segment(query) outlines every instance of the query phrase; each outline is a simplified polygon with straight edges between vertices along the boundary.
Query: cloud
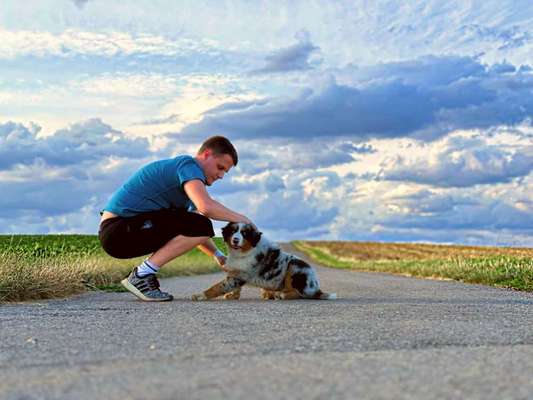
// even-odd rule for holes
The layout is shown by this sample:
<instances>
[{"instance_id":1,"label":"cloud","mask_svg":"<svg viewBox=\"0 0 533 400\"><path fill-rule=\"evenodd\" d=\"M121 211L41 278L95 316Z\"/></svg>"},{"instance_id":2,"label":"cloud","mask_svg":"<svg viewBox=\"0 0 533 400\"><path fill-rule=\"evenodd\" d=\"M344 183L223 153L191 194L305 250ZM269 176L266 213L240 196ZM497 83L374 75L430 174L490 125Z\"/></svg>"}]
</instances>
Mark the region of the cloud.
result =
<instances>
[{"instance_id":1,"label":"cloud","mask_svg":"<svg viewBox=\"0 0 533 400\"><path fill-rule=\"evenodd\" d=\"M0 171L0 192L10 194L0 197L0 232L37 232L42 233L53 232L52 226L61 227L61 232L65 232L77 226L84 227L79 232L95 232L99 218L98 213L115 190L142 165L152 160L150 157L129 159L111 157L99 160L82 160L77 164L59 166L48 164L42 160L36 160L31 164L17 164L8 170ZM57 223L70 214L71 227ZM90 219L84 221L89 215Z\"/></svg>"},{"instance_id":2,"label":"cloud","mask_svg":"<svg viewBox=\"0 0 533 400\"><path fill-rule=\"evenodd\" d=\"M377 151L372 145L366 144L356 145L355 143L347 142L348 143L343 143L339 146L339 150L348 153L353 152L359 154L369 154L374 153Z\"/></svg>"},{"instance_id":3,"label":"cloud","mask_svg":"<svg viewBox=\"0 0 533 400\"><path fill-rule=\"evenodd\" d=\"M357 180L353 196L346 196L339 216L329 225L330 233L349 240L369 241L417 241L481 245L479 244L515 245L529 246L533 235L533 215L529 199L533 184L533 173L520 182L512 182L491 188L483 186L469 189L461 188L429 188L417 185L394 182Z\"/></svg>"},{"instance_id":4,"label":"cloud","mask_svg":"<svg viewBox=\"0 0 533 400\"><path fill-rule=\"evenodd\" d=\"M169 3L164 7L146 7L139 2L54 1L54 5L13 6L0 23L0 98L3 120L36 121L40 124L0 123L0 192L0 228L4 232L96 232L99 208L136 169L159 156L189 152L209 135L224 134L238 145L240 165L209 191L226 205L253 218L274 240L292 238L454 241L468 243L513 243L514 237L531 244L532 187L531 152L533 96L532 41L528 23L527 0L472 6L466 2L379 2L355 8L347 2L327 6L322 2L292 3L274 9L245 2L217 5ZM375 180L383 159L382 179ZM473 130L475 134L463 136L463 130Z\"/></svg>"},{"instance_id":5,"label":"cloud","mask_svg":"<svg viewBox=\"0 0 533 400\"><path fill-rule=\"evenodd\" d=\"M226 178L209 189L213 196L227 206L251 218L258 227L273 240L286 240L304 237L315 237L326 234L332 221L336 219L342 208L342 201L339 200L343 185L346 181L340 179L337 173L312 170L268 170L258 174L245 174L233 175L228 181Z\"/></svg>"},{"instance_id":6,"label":"cloud","mask_svg":"<svg viewBox=\"0 0 533 400\"><path fill-rule=\"evenodd\" d=\"M267 171L285 171L310 169L314 170L349 163L355 160L351 153L356 152L352 143L340 141L331 142L330 140L310 140L306 143L286 143L273 141L269 143L259 142L261 143L247 142L239 140L234 142L239 154L239 161L238 170L246 174L255 174Z\"/></svg>"},{"instance_id":7,"label":"cloud","mask_svg":"<svg viewBox=\"0 0 533 400\"><path fill-rule=\"evenodd\" d=\"M128 158L145 157L149 150L149 142L143 138L129 138L122 132L115 130L98 119L90 119L86 121L74 124L65 129L58 130L53 135L39 138L37 135L41 129L36 125L32 125L28 128L21 124L9 122L0 125L0 170L8 169L17 164L31 165L37 160L42 160L48 165L55 166L74 165L88 161L98 161L111 156Z\"/></svg>"},{"instance_id":8,"label":"cloud","mask_svg":"<svg viewBox=\"0 0 533 400\"><path fill-rule=\"evenodd\" d=\"M427 192L433 197L423 201L432 202L442 202L448 206L436 212L421 213L419 204L421 199L416 197L410 198L396 199L394 203L405 207L405 213L386 216L381 222L389 227L417 229L436 229L440 230L459 229L475 229L496 231L501 230L514 230L526 233L533 234L533 215L508 204L502 199L490 199L483 196L477 201L467 197L461 201L449 196L439 200L440 195Z\"/></svg>"},{"instance_id":9,"label":"cloud","mask_svg":"<svg viewBox=\"0 0 533 400\"><path fill-rule=\"evenodd\" d=\"M533 117L533 74L499 66L491 68L470 57L426 57L408 62L377 65L359 70L355 67L343 72L340 77L345 84L332 80L322 88L302 90L296 97L272 99L266 103L256 103L251 108L249 103L240 110L234 106L230 112L221 107L216 111L205 113L201 121L189 125L181 131L181 137L197 138L207 132L215 132L237 139L265 139L288 138L302 142L310 138L355 138L360 141L375 138L413 137L423 140L434 140L456 129L488 128L500 125L515 125ZM346 74L353 74L353 80L349 83Z\"/></svg>"},{"instance_id":10,"label":"cloud","mask_svg":"<svg viewBox=\"0 0 533 400\"><path fill-rule=\"evenodd\" d=\"M172 38L147 33L137 34L105 30L99 32L83 31L70 28L66 29L59 34L54 34L46 31L20 30L13 31L0 28L0 35L2 39L0 43L0 57L7 60L28 56L32 56L40 58L55 57L71 59L80 56L84 56L83 62L87 62L86 56L114 58L116 62L122 58L135 55L139 56L136 62L141 62L143 58L154 55L170 57L175 65L175 57L186 57L194 55L200 60L203 55L212 59L223 57L214 42L206 39L193 40L182 37ZM162 62L170 62L163 58ZM134 62L130 59L125 61Z\"/></svg>"},{"instance_id":11,"label":"cloud","mask_svg":"<svg viewBox=\"0 0 533 400\"><path fill-rule=\"evenodd\" d=\"M11 224L16 226L23 221L35 224L35 227L43 225L45 219L51 221L61 219L64 215L80 213L82 209L90 205L92 212L92 219L88 221L79 221L90 228L84 232L94 231L99 217L98 213L110 196L134 170L130 169L135 163L127 163L116 169L107 171L107 175L96 165L83 164L85 168L91 168L91 171L73 170L67 169L59 170L43 163L36 163L27 170L32 173L32 177L23 181L1 181L0 186L1 192L9 192L11 196L1 196L0 201L0 217L2 227L1 232L10 232L4 228ZM42 168L48 171L42 174Z\"/></svg>"},{"instance_id":12,"label":"cloud","mask_svg":"<svg viewBox=\"0 0 533 400\"><path fill-rule=\"evenodd\" d=\"M309 59L313 53L319 50L319 47L314 46L311 42L309 33L306 31L301 31L295 36L298 41L299 42L289 47L278 50L266 57L266 65L262 68L251 71L251 74L263 74L306 70L312 68Z\"/></svg>"},{"instance_id":13,"label":"cloud","mask_svg":"<svg viewBox=\"0 0 533 400\"><path fill-rule=\"evenodd\" d=\"M433 121L433 116L431 112L430 99L427 94L417 92L415 88L397 82L384 86L369 88L363 91L345 86L340 86L334 83L321 92L310 90L302 91L299 97L286 101L282 99L247 111L207 115L199 123L189 125L180 132L185 136L196 136L206 131L218 132L234 138L254 138L258 139L289 138L301 141L311 137L355 137L366 138L374 136L391 137L407 134ZM418 113L411 112L418 107Z\"/></svg>"},{"instance_id":14,"label":"cloud","mask_svg":"<svg viewBox=\"0 0 533 400\"><path fill-rule=\"evenodd\" d=\"M90 0L72 0L76 7L80 9L83 9L84 7Z\"/></svg>"},{"instance_id":15,"label":"cloud","mask_svg":"<svg viewBox=\"0 0 533 400\"><path fill-rule=\"evenodd\" d=\"M40 127L34 124L27 125L11 122L0 124L0 192L10 194L0 197L0 232L30 232L47 233L56 231L67 232L78 227L84 232L96 232L98 213L113 192L136 170L144 164L152 160L156 154L150 151L147 139L129 137L98 119L90 119L59 130L50 136L39 136ZM85 220L92 215L91 219Z\"/></svg>"},{"instance_id":16,"label":"cloud","mask_svg":"<svg viewBox=\"0 0 533 400\"><path fill-rule=\"evenodd\" d=\"M254 221L260 229L294 231L303 231L314 228L327 226L338 214L338 209L335 207L320 207L305 199L302 194L297 192L291 193L276 192L274 193L269 193L255 205L257 212L254 213Z\"/></svg>"},{"instance_id":17,"label":"cloud","mask_svg":"<svg viewBox=\"0 0 533 400\"><path fill-rule=\"evenodd\" d=\"M35 210L39 217L50 216L56 216L65 213L74 211L80 208L89 194L88 188L84 188L84 182L71 175L70 177L58 177L41 181L37 180L22 182L2 182L0 185L2 192L8 192L11 196L3 196L0 200L0 217L5 218L19 217L22 213ZM49 167L44 164L39 165L44 168ZM34 165L37 168L39 164Z\"/></svg>"},{"instance_id":18,"label":"cloud","mask_svg":"<svg viewBox=\"0 0 533 400\"><path fill-rule=\"evenodd\" d=\"M81 81L73 81L69 82L70 88L80 90L84 93L92 95L106 95L115 97L126 97L161 98L178 93L178 83L176 77L160 74L133 74L125 73L111 74L107 73L99 76Z\"/></svg>"},{"instance_id":19,"label":"cloud","mask_svg":"<svg viewBox=\"0 0 533 400\"><path fill-rule=\"evenodd\" d=\"M171 115L159 118L154 118L138 122L133 125L151 125L170 124L175 123L180 121L180 114L171 114Z\"/></svg>"},{"instance_id":20,"label":"cloud","mask_svg":"<svg viewBox=\"0 0 533 400\"><path fill-rule=\"evenodd\" d=\"M519 26L512 26L508 28L492 27L485 26L478 24L468 24L459 29L466 34L472 34L479 39L489 41L494 41L498 43L498 49L501 50L517 48L522 47L532 40L532 37L530 33L522 30Z\"/></svg>"},{"instance_id":21,"label":"cloud","mask_svg":"<svg viewBox=\"0 0 533 400\"><path fill-rule=\"evenodd\" d=\"M434 144L420 147L419 156L413 159L409 159L399 155L391 159L384 161L382 169L378 175L379 179L397 181L406 181L443 187L467 187L479 184L491 184L508 182L515 178L528 175L533 169L533 145L524 145L514 148L508 148L503 144L488 145L482 138L467 138L460 136L450 136Z\"/></svg>"},{"instance_id":22,"label":"cloud","mask_svg":"<svg viewBox=\"0 0 533 400\"><path fill-rule=\"evenodd\" d=\"M271 172L264 171L261 174L249 175L243 173L237 174L232 171L221 181L219 181L209 190L212 195L217 196L236 193L239 192L247 192L251 193L256 192L273 192L277 190L285 188L283 181L280 177L275 175Z\"/></svg>"}]
</instances>

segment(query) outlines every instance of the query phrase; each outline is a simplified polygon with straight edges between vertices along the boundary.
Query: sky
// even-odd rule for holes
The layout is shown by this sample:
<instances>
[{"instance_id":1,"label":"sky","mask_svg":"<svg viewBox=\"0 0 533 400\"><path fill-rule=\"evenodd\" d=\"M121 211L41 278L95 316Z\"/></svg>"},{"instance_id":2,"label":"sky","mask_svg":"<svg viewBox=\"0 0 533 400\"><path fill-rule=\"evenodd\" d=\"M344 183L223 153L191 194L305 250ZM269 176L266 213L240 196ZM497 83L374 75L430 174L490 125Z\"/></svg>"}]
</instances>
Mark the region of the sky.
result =
<instances>
[{"instance_id":1,"label":"sky","mask_svg":"<svg viewBox=\"0 0 533 400\"><path fill-rule=\"evenodd\" d=\"M116 189L139 168L154 160L195 153L204 139L223 134L235 144L239 154L238 166L208 189L214 199L251 219L271 240L282 241L298 239L397 242L420 242L533 247L533 7L530 0L436 1L311 1L35 0L30 5L14 0L3 0L0 9L0 233L98 233L99 212ZM224 223L215 222L216 234Z\"/></svg>"}]
</instances>

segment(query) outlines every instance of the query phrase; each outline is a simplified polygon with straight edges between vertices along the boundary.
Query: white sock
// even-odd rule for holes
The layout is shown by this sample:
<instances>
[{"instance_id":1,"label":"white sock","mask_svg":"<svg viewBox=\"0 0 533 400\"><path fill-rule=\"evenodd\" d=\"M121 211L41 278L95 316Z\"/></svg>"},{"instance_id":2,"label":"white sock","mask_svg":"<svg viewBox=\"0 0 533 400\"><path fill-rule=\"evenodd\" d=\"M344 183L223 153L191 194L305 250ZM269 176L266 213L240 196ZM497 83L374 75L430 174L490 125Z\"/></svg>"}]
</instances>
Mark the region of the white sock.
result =
<instances>
[{"instance_id":1,"label":"white sock","mask_svg":"<svg viewBox=\"0 0 533 400\"><path fill-rule=\"evenodd\" d=\"M154 274L158 272L160 268L160 267L151 262L147 260L146 260L137 267L137 275L138 277L142 277L150 274Z\"/></svg>"}]
</instances>

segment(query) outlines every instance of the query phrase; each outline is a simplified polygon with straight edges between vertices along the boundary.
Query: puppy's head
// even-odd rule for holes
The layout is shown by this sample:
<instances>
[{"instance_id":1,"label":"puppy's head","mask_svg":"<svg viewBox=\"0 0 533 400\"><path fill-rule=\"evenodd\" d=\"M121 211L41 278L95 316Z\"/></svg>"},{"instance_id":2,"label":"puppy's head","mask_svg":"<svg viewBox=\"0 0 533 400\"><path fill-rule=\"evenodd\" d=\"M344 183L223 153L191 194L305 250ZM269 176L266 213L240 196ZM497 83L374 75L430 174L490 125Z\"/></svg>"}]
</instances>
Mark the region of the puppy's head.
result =
<instances>
[{"instance_id":1,"label":"puppy's head","mask_svg":"<svg viewBox=\"0 0 533 400\"><path fill-rule=\"evenodd\" d=\"M245 252L257 246L257 245L260 240L262 233L255 229L253 225L241 223L233 223L229 222L222 230L223 239L230 250Z\"/></svg>"}]
</instances>

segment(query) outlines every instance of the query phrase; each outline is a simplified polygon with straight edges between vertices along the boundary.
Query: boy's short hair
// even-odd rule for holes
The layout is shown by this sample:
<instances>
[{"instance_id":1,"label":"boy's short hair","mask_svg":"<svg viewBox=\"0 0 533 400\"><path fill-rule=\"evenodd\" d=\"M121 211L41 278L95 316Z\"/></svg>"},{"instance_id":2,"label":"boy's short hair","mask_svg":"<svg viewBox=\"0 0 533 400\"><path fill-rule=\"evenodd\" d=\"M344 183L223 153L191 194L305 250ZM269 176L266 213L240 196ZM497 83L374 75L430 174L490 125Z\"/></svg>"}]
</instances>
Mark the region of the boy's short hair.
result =
<instances>
[{"instance_id":1,"label":"boy's short hair","mask_svg":"<svg viewBox=\"0 0 533 400\"><path fill-rule=\"evenodd\" d=\"M236 166L238 162L238 155L236 149L228 139L222 136L214 136L209 138L203 143L198 151L198 155L207 149L212 150L215 155L219 155L228 154L232 158L234 166Z\"/></svg>"}]
</instances>

